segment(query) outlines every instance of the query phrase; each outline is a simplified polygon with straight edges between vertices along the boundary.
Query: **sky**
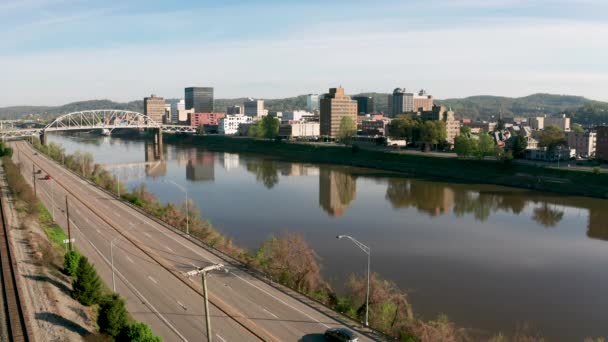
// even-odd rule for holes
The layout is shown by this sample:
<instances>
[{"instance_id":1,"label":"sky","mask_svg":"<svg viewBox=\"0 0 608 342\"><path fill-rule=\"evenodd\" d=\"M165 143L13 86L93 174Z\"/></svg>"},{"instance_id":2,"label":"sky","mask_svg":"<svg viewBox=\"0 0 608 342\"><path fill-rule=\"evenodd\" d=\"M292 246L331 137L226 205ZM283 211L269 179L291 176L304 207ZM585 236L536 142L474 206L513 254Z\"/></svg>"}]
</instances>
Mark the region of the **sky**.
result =
<instances>
[{"instance_id":1,"label":"sky","mask_svg":"<svg viewBox=\"0 0 608 342\"><path fill-rule=\"evenodd\" d=\"M107 99L123 102L140 99L153 93L166 98L180 98L187 86L214 86L216 98L254 97L275 98L326 92L329 87L343 86L347 93L372 92L390 92L398 86L414 91L424 88L438 99L481 95L524 96L537 92L586 96L593 99L608 101L608 0L376 0L372 1L344 0L213 0L0 0L0 107L18 105L58 105L80 100Z\"/></svg>"}]
</instances>

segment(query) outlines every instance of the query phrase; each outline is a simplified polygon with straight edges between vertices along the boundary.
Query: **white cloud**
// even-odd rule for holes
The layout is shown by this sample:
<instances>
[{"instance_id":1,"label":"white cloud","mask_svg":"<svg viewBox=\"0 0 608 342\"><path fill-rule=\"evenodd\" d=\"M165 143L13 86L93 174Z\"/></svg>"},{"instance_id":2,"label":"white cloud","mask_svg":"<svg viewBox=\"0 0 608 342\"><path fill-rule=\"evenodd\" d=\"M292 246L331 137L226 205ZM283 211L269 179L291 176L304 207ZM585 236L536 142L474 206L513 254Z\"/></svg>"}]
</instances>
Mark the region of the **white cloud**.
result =
<instances>
[{"instance_id":1,"label":"white cloud","mask_svg":"<svg viewBox=\"0 0 608 342\"><path fill-rule=\"evenodd\" d=\"M0 85L0 105L33 104L60 104L69 101L96 98L108 98L124 101L140 98L152 92L167 97L182 97L183 87L191 85L210 85L216 87L216 97L279 97L325 91L328 87L342 84L349 92L370 91L389 91L397 86L429 89L434 95L442 98L486 94L521 96L536 92L569 93L608 101L608 66L604 63L608 56L608 48L598 45L608 34L608 24L559 21L510 20L479 23L463 27L423 29L406 26L396 29L391 24L374 26L370 23L339 28L334 25L319 26L296 32L289 32L279 39L256 40L225 43L194 42L97 49L66 50L22 57L0 57L5 82Z\"/></svg>"}]
</instances>

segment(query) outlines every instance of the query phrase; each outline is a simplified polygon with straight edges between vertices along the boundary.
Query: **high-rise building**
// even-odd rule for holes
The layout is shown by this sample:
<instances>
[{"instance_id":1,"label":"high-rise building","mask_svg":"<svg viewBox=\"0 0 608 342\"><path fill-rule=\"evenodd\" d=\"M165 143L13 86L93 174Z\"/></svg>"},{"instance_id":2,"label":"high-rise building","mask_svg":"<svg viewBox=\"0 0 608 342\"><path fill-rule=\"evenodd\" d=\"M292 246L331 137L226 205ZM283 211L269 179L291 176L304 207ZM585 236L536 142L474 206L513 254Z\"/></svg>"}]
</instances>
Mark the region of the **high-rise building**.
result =
<instances>
[{"instance_id":1,"label":"high-rise building","mask_svg":"<svg viewBox=\"0 0 608 342\"><path fill-rule=\"evenodd\" d=\"M233 115L244 114L243 111L243 107L238 105L227 106L227 110L226 114L229 115Z\"/></svg>"},{"instance_id":2,"label":"high-rise building","mask_svg":"<svg viewBox=\"0 0 608 342\"><path fill-rule=\"evenodd\" d=\"M596 159L602 160L604 161L608 161L608 126L600 126L595 128L597 133L596 140Z\"/></svg>"},{"instance_id":3,"label":"high-rise building","mask_svg":"<svg viewBox=\"0 0 608 342\"><path fill-rule=\"evenodd\" d=\"M390 96L389 94L389 112L391 116L395 116L401 114L414 112L414 94L406 92L406 88L396 88Z\"/></svg>"},{"instance_id":4,"label":"high-rise building","mask_svg":"<svg viewBox=\"0 0 608 342\"><path fill-rule=\"evenodd\" d=\"M425 90L420 90L420 92L416 95L415 95L413 100L414 102L414 108L413 106L414 111L428 111L432 110L433 106L433 97L432 95L428 95Z\"/></svg>"},{"instance_id":5,"label":"high-rise building","mask_svg":"<svg viewBox=\"0 0 608 342\"><path fill-rule=\"evenodd\" d=\"M165 102L164 98L155 96L153 93L150 97L144 97L144 115L148 116L151 119L155 122L159 124L163 124L163 118L165 114Z\"/></svg>"},{"instance_id":6,"label":"high-rise building","mask_svg":"<svg viewBox=\"0 0 608 342\"><path fill-rule=\"evenodd\" d=\"M545 117L544 124L545 124L545 128L549 126L556 126L561 130L566 132L570 131L570 118L566 117L565 113L560 115L561 116Z\"/></svg>"},{"instance_id":7,"label":"high-rise building","mask_svg":"<svg viewBox=\"0 0 608 342\"><path fill-rule=\"evenodd\" d=\"M189 87L185 89L185 103L186 109L193 109L194 107L195 112L214 112L214 87Z\"/></svg>"},{"instance_id":8,"label":"high-rise building","mask_svg":"<svg viewBox=\"0 0 608 342\"><path fill-rule=\"evenodd\" d=\"M179 101L172 104L171 109L171 122L174 123L178 123L179 121L179 113L185 111L185 101L184 99L180 99Z\"/></svg>"},{"instance_id":9,"label":"high-rise building","mask_svg":"<svg viewBox=\"0 0 608 342\"><path fill-rule=\"evenodd\" d=\"M308 94L306 97L306 107L309 112L315 112L319 110L319 95L317 94Z\"/></svg>"},{"instance_id":10,"label":"high-rise building","mask_svg":"<svg viewBox=\"0 0 608 342\"><path fill-rule=\"evenodd\" d=\"M165 107L165 111L163 119L163 123L171 123L172 115L171 108L172 108L171 104L167 104L166 102Z\"/></svg>"},{"instance_id":11,"label":"high-rise building","mask_svg":"<svg viewBox=\"0 0 608 342\"><path fill-rule=\"evenodd\" d=\"M575 149L578 156L587 158L595 155L596 149L597 133L588 131L584 132L579 132L571 131L566 133L567 139L568 147Z\"/></svg>"},{"instance_id":12,"label":"high-rise building","mask_svg":"<svg viewBox=\"0 0 608 342\"><path fill-rule=\"evenodd\" d=\"M348 117L352 119L353 124L356 124L357 120L357 102L353 100L348 96L344 94L344 89L340 87L336 88L330 88L329 93L324 95L322 99L320 99L320 134L323 136L328 136L334 139L337 135L343 117Z\"/></svg>"},{"instance_id":13,"label":"high-rise building","mask_svg":"<svg viewBox=\"0 0 608 342\"><path fill-rule=\"evenodd\" d=\"M357 113L360 114L367 114L374 113L375 109L374 108L374 101L373 97L363 96L355 96L351 99L357 101Z\"/></svg>"},{"instance_id":14,"label":"high-rise building","mask_svg":"<svg viewBox=\"0 0 608 342\"><path fill-rule=\"evenodd\" d=\"M249 98L249 99L245 101L243 106L244 108L244 113L246 116L253 117L260 117L264 116L265 111L264 110L264 101L262 100L258 100L251 98Z\"/></svg>"}]
</instances>

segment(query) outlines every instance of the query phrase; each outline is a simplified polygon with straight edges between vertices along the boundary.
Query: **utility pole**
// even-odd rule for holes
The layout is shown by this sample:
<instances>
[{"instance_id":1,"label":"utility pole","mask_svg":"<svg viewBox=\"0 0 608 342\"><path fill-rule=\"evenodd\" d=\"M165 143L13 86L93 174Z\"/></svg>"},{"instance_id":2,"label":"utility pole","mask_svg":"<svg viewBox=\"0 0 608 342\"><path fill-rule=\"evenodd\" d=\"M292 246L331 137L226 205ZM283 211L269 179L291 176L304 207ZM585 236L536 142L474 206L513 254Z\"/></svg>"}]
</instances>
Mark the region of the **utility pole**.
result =
<instances>
[{"instance_id":1,"label":"utility pole","mask_svg":"<svg viewBox=\"0 0 608 342\"><path fill-rule=\"evenodd\" d=\"M35 166L32 162L32 171L33 185L35 196L37 195L36 187L35 170Z\"/></svg>"},{"instance_id":2,"label":"utility pole","mask_svg":"<svg viewBox=\"0 0 608 342\"><path fill-rule=\"evenodd\" d=\"M223 269L227 272L229 271L224 268L224 264L215 264L202 268L198 268L194 270L185 273L187 277L197 276L195 275L201 274L202 278L202 282L204 294L204 306L206 319L207 341L212 342L211 322L209 313L208 296L206 277L206 273L214 270L218 270Z\"/></svg>"},{"instance_id":3,"label":"utility pole","mask_svg":"<svg viewBox=\"0 0 608 342\"><path fill-rule=\"evenodd\" d=\"M68 197L67 194L65 198L66 208L67 226L68 231L69 249L71 252L72 248L71 232L70 225L69 209L68 202Z\"/></svg>"}]
</instances>

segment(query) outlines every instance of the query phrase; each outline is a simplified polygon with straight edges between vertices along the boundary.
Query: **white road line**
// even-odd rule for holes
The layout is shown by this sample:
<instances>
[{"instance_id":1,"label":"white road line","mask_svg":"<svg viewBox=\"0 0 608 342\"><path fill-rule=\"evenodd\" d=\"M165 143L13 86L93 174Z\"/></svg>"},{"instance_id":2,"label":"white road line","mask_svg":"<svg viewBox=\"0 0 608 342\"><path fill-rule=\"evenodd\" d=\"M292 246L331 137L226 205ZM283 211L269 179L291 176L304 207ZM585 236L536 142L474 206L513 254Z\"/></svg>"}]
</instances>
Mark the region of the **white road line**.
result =
<instances>
[{"instance_id":1,"label":"white road line","mask_svg":"<svg viewBox=\"0 0 608 342\"><path fill-rule=\"evenodd\" d=\"M165 247L166 249L171 252L174 253L174 252L170 247L166 246Z\"/></svg>"},{"instance_id":2,"label":"white road line","mask_svg":"<svg viewBox=\"0 0 608 342\"><path fill-rule=\"evenodd\" d=\"M143 232L143 234L150 238L152 238L150 234L146 232Z\"/></svg>"},{"instance_id":3,"label":"white road line","mask_svg":"<svg viewBox=\"0 0 608 342\"><path fill-rule=\"evenodd\" d=\"M123 281L137 296L143 300L145 305L149 307L178 337L183 341L187 342L188 341L168 320L154 307L150 301L140 293L135 286L130 283L124 275L119 271L115 270L116 273ZM74 223L74 227L78 230L81 235L96 251L102 258L108 266L112 264L110 262L103 254L86 236L78 226Z\"/></svg>"},{"instance_id":4,"label":"white road line","mask_svg":"<svg viewBox=\"0 0 608 342\"><path fill-rule=\"evenodd\" d=\"M99 229L95 229L98 234L101 234L101 231Z\"/></svg>"},{"instance_id":5,"label":"white road line","mask_svg":"<svg viewBox=\"0 0 608 342\"><path fill-rule=\"evenodd\" d=\"M134 263L134 261L127 255L126 257L129 262Z\"/></svg>"},{"instance_id":6,"label":"white road line","mask_svg":"<svg viewBox=\"0 0 608 342\"><path fill-rule=\"evenodd\" d=\"M179 301L177 301L177 304L183 308L183 309L187 311L187 307Z\"/></svg>"},{"instance_id":7,"label":"white road line","mask_svg":"<svg viewBox=\"0 0 608 342\"><path fill-rule=\"evenodd\" d=\"M226 340L218 334L214 335L220 340L224 342L226 342Z\"/></svg>"},{"instance_id":8,"label":"white road line","mask_svg":"<svg viewBox=\"0 0 608 342\"><path fill-rule=\"evenodd\" d=\"M265 312L266 312L275 318L279 319L277 318L279 317L268 310L266 308L262 307Z\"/></svg>"},{"instance_id":9,"label":"white road line","mask_svg":"<svg viewBox=\"0 0 608 342\"><path fill-rule=\"evenodd\" d=\"M156 284L158 284L157 279L156 281L153 277L149 276L148 275L148 279L149 279Z\"/></svg>"}]
</instances>

